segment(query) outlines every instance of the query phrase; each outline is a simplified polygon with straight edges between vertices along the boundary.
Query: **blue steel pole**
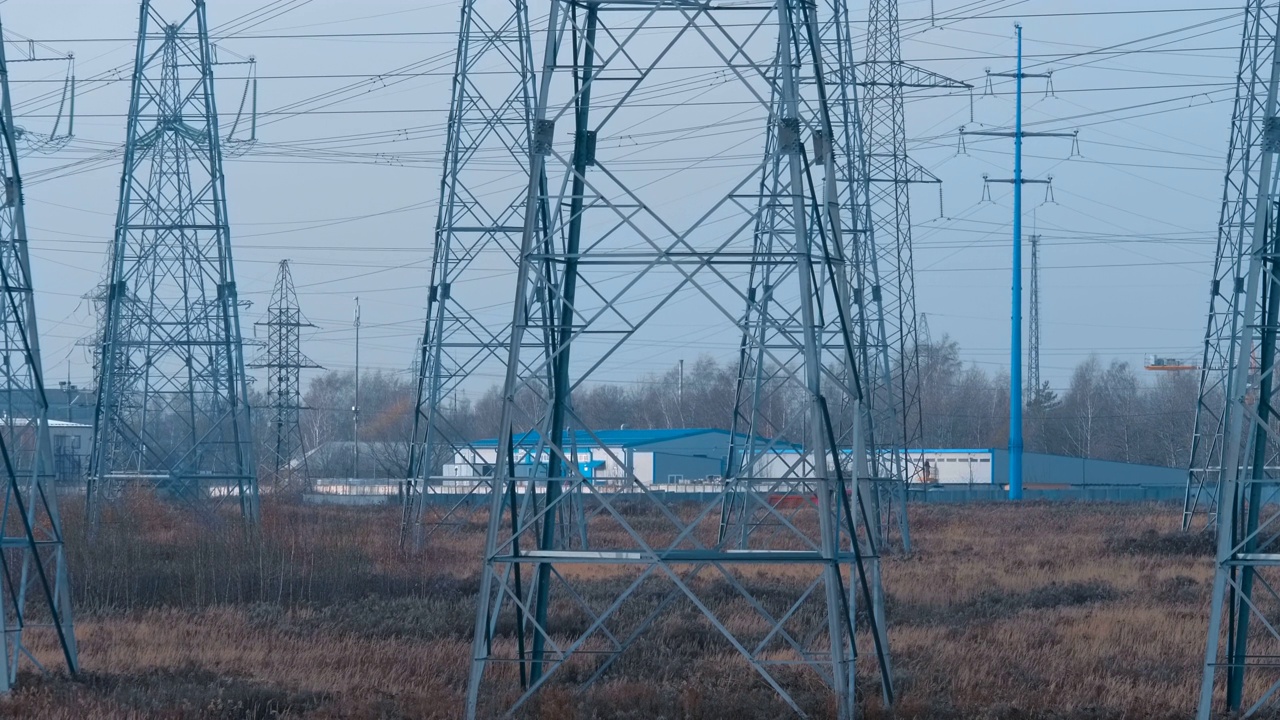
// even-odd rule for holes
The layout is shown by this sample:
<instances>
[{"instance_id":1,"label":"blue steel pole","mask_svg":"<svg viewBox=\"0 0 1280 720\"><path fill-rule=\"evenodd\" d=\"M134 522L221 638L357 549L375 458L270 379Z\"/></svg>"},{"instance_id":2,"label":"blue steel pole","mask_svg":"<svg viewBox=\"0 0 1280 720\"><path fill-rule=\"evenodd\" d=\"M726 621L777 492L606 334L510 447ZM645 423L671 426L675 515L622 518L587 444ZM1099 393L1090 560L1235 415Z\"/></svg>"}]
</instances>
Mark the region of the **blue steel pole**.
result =
<instances>
[{"instance_id":1,"label":"blue steel pole","mask_svg":"<svg viewBox=\"0 0 1280 720\"><path fill-rule=\"evenodd\" d=\"M1016 24L1017 47L1014 174L1013 181L1014 200L1012 274L1012 287L1010 397L1009 464L1009 500L1021 500L1023 495L1022 478L1023 441L1022 430L1022 368L1021 361L1022 289L1021 269L1022 217L1022 87L1022 27Z\"/></svg>"}]
</instances>

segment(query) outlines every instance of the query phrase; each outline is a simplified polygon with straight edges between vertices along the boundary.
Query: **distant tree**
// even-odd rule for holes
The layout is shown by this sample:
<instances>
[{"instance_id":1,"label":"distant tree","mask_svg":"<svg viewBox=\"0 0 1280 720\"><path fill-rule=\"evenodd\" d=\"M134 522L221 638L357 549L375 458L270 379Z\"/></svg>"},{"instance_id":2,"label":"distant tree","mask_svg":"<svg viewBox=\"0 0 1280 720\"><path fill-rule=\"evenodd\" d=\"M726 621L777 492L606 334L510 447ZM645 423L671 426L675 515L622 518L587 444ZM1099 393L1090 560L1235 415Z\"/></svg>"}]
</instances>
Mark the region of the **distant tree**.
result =
<instances>
[{"instance_id":1,"label":"distant tree","mask_svg":"<svg viewBox=\"0 0 1280 720\"><path fill-rule=\"evenodd\" d=\"M1137 462L1143 454L1143 435L1141 426L1146 423L1140 395L1140 383L1134 370L1128 363L1113 360L1102 377L1101 393L1107 413L1104 425L1106 432L1100 457L1127 462Z\"/></svg>"},{"instance_id":2,"label":"distant tree","mask_svg":"<svg viewBox=\"0 0 1280 720\"><path fill-rule=\"evenodd\" d=\"M1025 448L1032 451L1174 466L1187 463L1199 380L1195 373L1164 373L1147 382L1127 363L1089 357L1074 368L1066 388L1054 389L1049 382L1024 391ZM574 426L583 429L708 427L726 429L734 426L735 403L740 403L740 430L747 431L748 409L757 390L761 408L751 430L763 436L799 440L809 419L806 392L778 367L764 367L759 379L744 378L741 398L737 364L702 355L686 365L682 383L678 366L624 383L600 383L579 387L573 394ZM964 363L959 343L945 336L919 347L919 386L925 447L1004 447L1008 443L1010 395L1008 373L991 374L978 365ZM361 375L362 442L370 443L366 471L389 477L405 475L417 394L416 381L411 375L374 371ZM354 374L333 370L311 379L304 396L303 426L308 448L350 440ZM454 440L488 439L500 433L504 406L501 388L493 385L479 392L455 391L440 410ZM534 383L519 390L510 419L517 433L540 426L547 406L547 389ZM852 429L852 407L834 376L822 380L838 438ZM891 443L901 438L900 428L876 428L878 442ZM350 472L349 448L345 460L335 455L325 472ZM264 442L266 413L255 411L255 437ZM259 408L263 399L256 394L252 399Z\"/></svg>"},{"instance_id":3,"label":"distant tree","mask_svg":"<svg viewBox=\"0 0 1280 720\"><path fill-rule=\"evenodd\" d=\"M1042 381L1040 387L1028 387L1026 391L1024 417L1027 428L1026 439L1026 449L1035 452L1048 452L1050 447L1048 435L1052 416L1061 405L1061 400L1048 381Z\"/></svg>"},{"instance_id":4,"label":"distant tree","mask_svg":"<svg viewBox=\"0 0 1280 720\"><path fill-rule=\"evenodd\" d=\"M353 440L363 442L360 474L381 477L403 477L406 473L416 391L414 379L406 374L377 370L362 373L360 387L360 417L359 438L354 438L353 409L355 402L355 376L353 371L330 371L313 378L307 387L303 400L307 408L301 416L308 449L316 450L329 443L347 443L340 452L320 452L315 455L317 462L308 468L316 476L349 475L355 473Z\"/></svg>"},{"instance_id":5,"label":"distant tree","mask_svg":"<svg viewBox=\"0 0 1280 720\"><path fill-rule=\"evenodd\" d=\"M636 413L633 395L620 385L606 384L598 384L580 390L574 394L573 403L576 411L589 429L611 429L618 428L632 422Z\"/></svg>"},{"instance_id":6,"label":"distant tree","mask_svg":"<svg viewBox=\"0 0 1280 720\"><path fill-rule=\"evenodd\" d=\"M1170 372L1159 374L1154 384L1146 393L1144 424L1147 432L1146 460L1154 464L1178 467L1187 465L1190 460L1190 451L1196 404L1199 392L1199 374L1194 372Z\"/></svg>"},{"instance_id":7,"label":"distant tree","mask_svg":"<svg viewBox=\"0 0 1280 720\"><path fill-rule=\"evenodd\" d=\"M1103 371L1097 356L1091 356L1074 368L1069 385L1055 418L1061 436L1055 446L1065 454L1081 457L1093 457L1094 441L1099 429L1100 417L1105 411L1102 393Z\"/></svg>"}]
</instances>

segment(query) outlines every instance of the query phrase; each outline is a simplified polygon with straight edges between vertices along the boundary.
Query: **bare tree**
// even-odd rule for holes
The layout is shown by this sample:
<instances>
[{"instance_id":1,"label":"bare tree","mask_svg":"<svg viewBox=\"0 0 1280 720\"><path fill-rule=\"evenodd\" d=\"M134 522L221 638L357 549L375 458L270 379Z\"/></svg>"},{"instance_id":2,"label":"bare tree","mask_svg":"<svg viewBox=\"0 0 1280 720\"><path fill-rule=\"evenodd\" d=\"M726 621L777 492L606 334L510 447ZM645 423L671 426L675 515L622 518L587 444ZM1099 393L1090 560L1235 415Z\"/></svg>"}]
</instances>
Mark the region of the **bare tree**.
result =
<instances>
[{"instance_id":1,"label":"bare tree","mask_svg":"<svg viewBox=\"0 0 1280 720\"><path fill-rule=\"evenodd\" d=\"M1171 373L1144 379L1127 363L1089 357L1075 368L1066 388L1057 391L1048 384L1025 390L1027 448L1032 451L1174 466L1187 463L1197 387L1194 373ZM685 365L683 377L678 366L622 384L596 384L575 390L573 405L587 430L630 428L731 428L734 416L739 367L704 355ZM977 365L964 363L958 343L946 336L920 347L920 390L927 447L1002 447L1007 444L1010 399L1007 373L992 374ZM417 387L411 377L395 373L372 372L362 375L362 453L367 452L370 465L364 470L386 478L404 476ZM319 472L349 472L352 434L353 373L329 372L312 379L305 395L304 430L309 448L333 446L312 465ZM493 438L499 431L502 402L497 386L478 391L458 392L447 399L444 416L462 440ZM793 440L801 436L804 399L792 385L767 380L773 374L766 367L761 388L762 409L756 434ZM538 388L529 388L516 401L527 412L519 421L535 429ZM842 423L841 408L832 408Z\"/></svg>"}]
</instances>

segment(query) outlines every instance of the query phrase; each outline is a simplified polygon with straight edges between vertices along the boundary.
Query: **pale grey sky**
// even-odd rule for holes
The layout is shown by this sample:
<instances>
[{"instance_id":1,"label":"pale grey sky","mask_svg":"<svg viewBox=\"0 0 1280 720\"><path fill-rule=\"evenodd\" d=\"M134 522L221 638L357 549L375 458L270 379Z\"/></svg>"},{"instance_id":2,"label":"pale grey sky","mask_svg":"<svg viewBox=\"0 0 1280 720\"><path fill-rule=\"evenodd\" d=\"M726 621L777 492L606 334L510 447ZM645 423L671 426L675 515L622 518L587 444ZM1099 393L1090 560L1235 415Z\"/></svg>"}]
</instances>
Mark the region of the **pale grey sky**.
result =
<instances>
[{"instance_id":1,"label":"pale grey sky","mask_svg":"<svg viewBox=\"0 0 1280 720\"><path fill-rule=\"evenodd\" d=\"M1045 378L1062 386L1073 364L1092 353L1140 363L1147 352L1196 357L1203 327L1224 166L1240 25L1238 3L1136 0L1122 5L1098 0L936 0L937 28L925 19L933 2L903 2L905 60L976 85L972 121L968 94L912 98L906 109L914 158L944 179L945 216L939 217L937 188L922 185L913 191L918 303L936 337L948 333L962 343L966 358L994 371L1008 366L1010 186L992 186L993 203L982 203L982 174L1010 176L1012 141L969 138L965 157L956 154L958 127L995 129L1013 122L1012 85L997 81L992 96L982 96L984 68L1012 70L1014 20L1024 22L1028 71L1053 70L1054 97L1045 97L1043 81L1027 80L1026 123L1035 131L1080 129L1080 157L1072 158L1069 139L1027 140L1025 167L1028 178L1053 174L1056 204L1041 206L1043 188L1027 187L1027 219L1043 236L1043 364ZM352 295L363 304L362 365L405 370L421 333L458 9L457 2L295 0L290 11L217 42L225 51L259 59L259 145L226 163L237 277L242 296L257 303L241 317L248 336L266 303L279 258L291 258L304 313L322 329L305 340L304 352L331 369L353 364ZM59 151L23 157L38 306L48 377L88 382L88 362L74 342L90 333L92 314L81 296L98 282L114 222L121 160L110 152L122 142L138 4L135 0L10 0L0 5L7 39L36 38L60 53L75 52L79 88L75 141ZM687 331L637 350L602 380L623 380L707 353L733 358L736 340ZM57 103L26 101L60 88L63 63L15 64L12 75L19 125L47 133ZM241 65L221 68L218 103L224 118L234 114L244 86ZM211 0L208 14L214 28L264 4L242 0ZM315 112L296 114L290 104L342 88L350 91L302 106ZM186 0L155 0L174 15L188 7ZM850 12L862 28L866 5L853 1ZM505 282L485 290L506 300ZM365 33L420 33L369 38Z\"/></svg>"}]
</instances>

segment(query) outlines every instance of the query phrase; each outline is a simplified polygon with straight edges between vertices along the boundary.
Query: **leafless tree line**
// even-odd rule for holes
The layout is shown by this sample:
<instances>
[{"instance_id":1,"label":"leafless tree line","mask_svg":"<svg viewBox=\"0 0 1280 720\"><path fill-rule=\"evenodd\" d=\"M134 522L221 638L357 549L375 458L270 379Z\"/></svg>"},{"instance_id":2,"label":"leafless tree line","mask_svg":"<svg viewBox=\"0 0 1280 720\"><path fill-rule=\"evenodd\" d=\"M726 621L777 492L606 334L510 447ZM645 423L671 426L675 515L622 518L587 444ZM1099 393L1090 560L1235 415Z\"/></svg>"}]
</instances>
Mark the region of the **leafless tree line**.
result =
<instances>
[{"instance_id":1,"label":"leafless tree line","mask_svg":"<svg viewBox=\"0 0 1280 720\"><path fill-rule=\"evenodd\" d=\"M1092 356L1075 367L1065 387L1028 388L1025 394L1026 448L1031 451L1177 467L1187 463L1197 389L1195 372L1148 372L1116 359L1108 363ZM576 390L573 406L583 426L591 429L699 427L729 429L734 418L738 367L704 356L677 368L644 375L626 383L598 383ZM919 396L924 426L920 446L934 448L988 448L1008 445L1009 375L962 361L960 345L946 337L920 348ZM375 371L360 375L361 476L401 478L407 471L417 380L409 373ZM353 372L333 371L315 377L307 387L301 421L313 477L342 476L353 472ZM447 399L444 414L457 436L466 440L492 437L500 423L501 389L493 385L485 390L456 392ZM799 393L782 388L770 394L771 418L801 418ZM781 425L764 429L781 437L799 438L803 428ZM877 429L885 444L903 443L899 427Z\"/></svg>"}]
</instances>

